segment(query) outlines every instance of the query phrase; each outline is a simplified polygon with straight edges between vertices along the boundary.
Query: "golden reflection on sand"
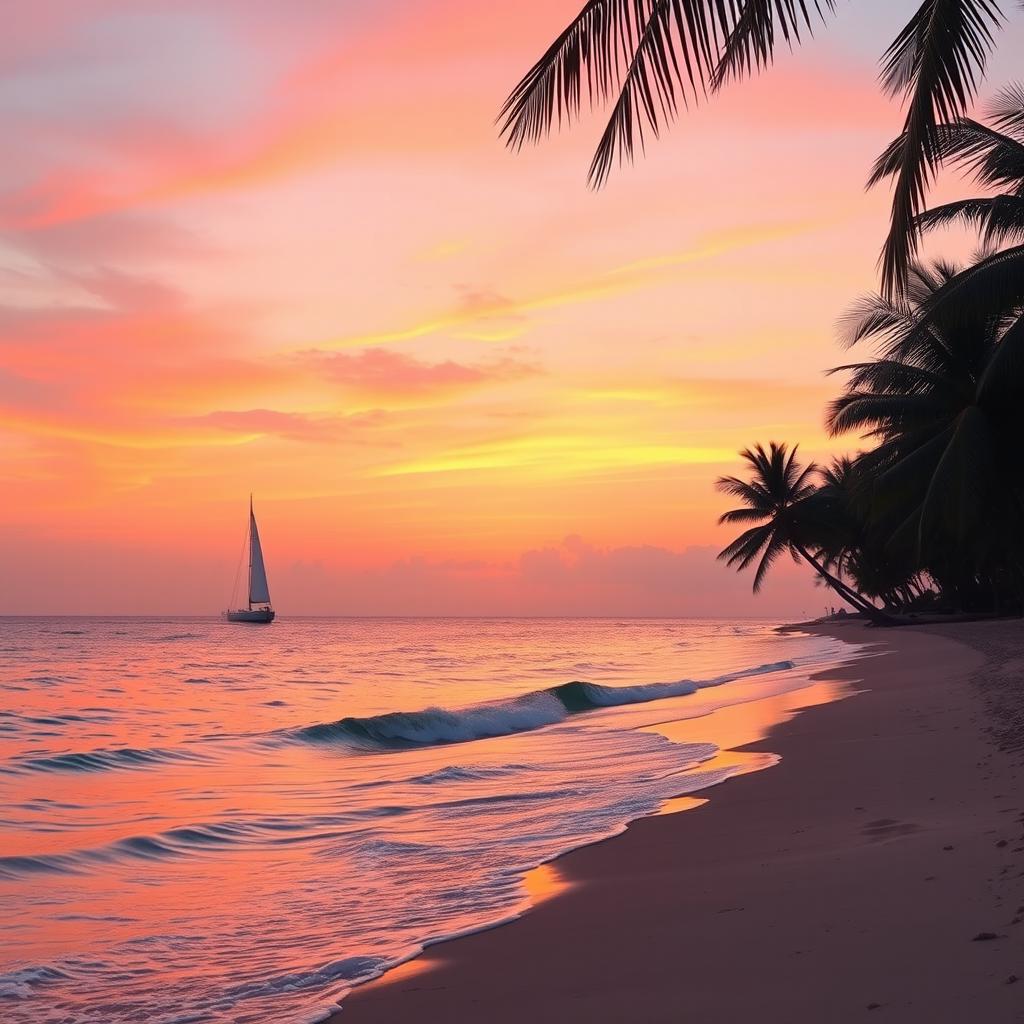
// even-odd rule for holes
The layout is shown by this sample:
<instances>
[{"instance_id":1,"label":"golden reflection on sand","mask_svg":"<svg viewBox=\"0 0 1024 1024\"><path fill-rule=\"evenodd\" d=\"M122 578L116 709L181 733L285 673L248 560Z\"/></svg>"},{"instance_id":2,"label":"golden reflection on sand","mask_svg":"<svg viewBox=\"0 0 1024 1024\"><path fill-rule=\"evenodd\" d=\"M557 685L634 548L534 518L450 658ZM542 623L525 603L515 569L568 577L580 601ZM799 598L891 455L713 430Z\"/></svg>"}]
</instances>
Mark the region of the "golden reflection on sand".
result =
<instances>
[{"instance_id":1,"label":"golden reflection on sand","mask_svg":"<svg viewBox=\"0 0 1024 1024\"><path fill-rule=\"evenodd\" d=\"M413 978L427 973L443 965L445 961L436 957L427 958L422 956L418 956L389 970L380 978L374 981L374 986L390 985L406 982Z\"/></svg>"},{"instance_id":2,"label":"golden reflection on sand","mask_svg":"<svg viewBox=\"0 0 1024 1024\"><path fill-rule=\"evenodd\" d=\"M524 878L524 886L529 897L531 906L535 906L542 902L552 898L572 887L572 882L565 878L553 862L541 865L527 873Z\"/></svg>"},{"instance_id":3,"label":"golden reflection on sand","mask_svg":"<svg viewBox=\"0 0 1024 1024\"><path fill-rule=\"evenodd\" d=\"M553 862L541 865L524 875L524 885L531 907L549 899L572 887L572 883L564 877ZM416 957L390 970L374 982L375 986L400 984L427 973L442 965L445 961L433 955Z\"/></svg>"},{"instance_id":4,"label":"golden reflection on sand","mask_svg":"<svg viewBox=\"0 0 1024 1024\"><path fill-rule=\"evenodd\" d=\"M700 798L688 796L676 797L665 802L655 814L662 815L671 814L687 810L691 810L704 805L710 801L706 798Z\"/></svg>"},{"instance_id":5,"label":"golden reflection on sand","mask_svg":"<svg viewBox=\"0 0 1024 1024\"><path fill-rule=\"evenodd\" d=\"M771 729L788 720L799 710L830 702L849 695L853 692L846 684L838 682L816 682L802 689L716 710L712 713L713 725L711 730L706 717L661 723L645 728L678 743L700 742L700 736L714 735L722 749L713 757L700 765L700 772L712 772L722 769L730 769L730 776L740 775L770 767L778 761L777 755L768 752L733 750L765 739ZM707 803L707 799L688 796L681 796L665 802L657 813L663 815L694 809Z\"/></svg>"},{"instance_id":6,"label":"golden reflection on sand","mask_svg":"<svg viewBox=\"0 0 1024 1024\"><path fill-rule=\"evenodd\" d=\"M708 716L664 722L645 727L646 731L655 732L677 743L702 743L712 735L723 753L717 756L737 754L735 749L763 740L774 727L790 719L798 710L830 702L848 696L852 692L845 683L824 681L814 683L801 689L764 697L748 702L717 709ZM707 762L701 767L718 767L720 761Z\"/></svg>"}]
</instances>

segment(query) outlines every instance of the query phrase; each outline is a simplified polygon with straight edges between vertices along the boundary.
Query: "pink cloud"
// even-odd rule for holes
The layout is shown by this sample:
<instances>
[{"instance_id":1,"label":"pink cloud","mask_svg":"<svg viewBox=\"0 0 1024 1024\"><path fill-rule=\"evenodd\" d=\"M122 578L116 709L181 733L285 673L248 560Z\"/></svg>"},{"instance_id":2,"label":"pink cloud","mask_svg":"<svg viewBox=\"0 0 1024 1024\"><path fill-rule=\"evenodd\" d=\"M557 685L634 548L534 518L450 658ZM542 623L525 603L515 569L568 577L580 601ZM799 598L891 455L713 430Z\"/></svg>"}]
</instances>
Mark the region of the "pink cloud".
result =
<instances>
[{"instance_id":1,"label":"pink cloud","mask_svg":"<svg viewBox=\"0 0 1024 1024\"><path fill-rule=\"evenodd\" d=\"M321 416L267 409L219 410L199 416L178 418L177 422L183 426L209 426L230 434L245 436L271 436L298 442L335 442L350 435L359 428L380 423L387 414L376 412L347 416Z\"/></svg>"},{"instance_id":2,"label":"pink cloud","mask_svg":"<svg viewBox=\"0 0 1024 1024\"><path fill-rule=\"evenodd\" d=\"M829 601L828 595L814 585L809 572L787 563L779 565L762 596L752 595L749 578L725 569L716 558L716 548L697 546L675 551L651 545L600 548L570 537L563 544L524 552L515 562L498 564L475 560L404 559L386 566L357 570L321 563L297 562L278 570L276 585L282 601L292 603L296 611L316 611L340 614L465 615L508 615L792 617L818 615Z\"/></svg>"},{"instance_id":3,"label":"pink cloud","mask_svg":"<svg viewBox=\"0 0 1024 1024\"><path fill-rule=\"evenodd\" d=\"M722 568L711 547L690 547L675 551L651 546L596 548L574 538L559 546L526 552L512 565L477 560L410 558L367 569L327 562L272 560L273 593L281 614L401 615L700 616L792 619L820 614L830 597L800 568L781 562L761 597L750 594L750 579ZM0 543L7 584L0 596L0 613L92 613L215 614L210 595L220 593L233 568L225 552L204 552L183 556L178 551L95 541L86 546L65 540L9 533ZM88 609L69 595L89 593ZM154 573L162 580L156 591L149 584ZM146 564L149 573L139 577L137 565ZM75 579L91 581L88 587L76 588Z\"/></svg>"},{"instance_id":4,"label":"pink cloud","mask_svg":"<svg viewBox=\"0 0 1024 1024\"><path fill-rule=\"evenodd\" d=\"M415 397L448 395L490 383L522 378L539 372L536 368L518 360L501 359L485 363L469 364L449 359L438 362L425 361L402 352L381 348L371 348L355 353L306 352L297 357L298 364L347 390L379 396Z\"/></svg>"}]
</instances>

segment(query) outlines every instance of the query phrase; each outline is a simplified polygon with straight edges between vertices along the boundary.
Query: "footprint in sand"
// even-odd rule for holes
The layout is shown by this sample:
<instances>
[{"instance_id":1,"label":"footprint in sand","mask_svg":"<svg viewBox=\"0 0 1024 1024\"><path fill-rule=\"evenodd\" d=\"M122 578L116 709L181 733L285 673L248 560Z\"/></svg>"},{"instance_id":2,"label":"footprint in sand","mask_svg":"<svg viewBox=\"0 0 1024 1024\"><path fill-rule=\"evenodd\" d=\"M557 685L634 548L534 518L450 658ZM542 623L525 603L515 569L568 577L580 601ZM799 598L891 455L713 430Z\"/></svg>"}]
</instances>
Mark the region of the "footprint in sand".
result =
<instances>
[{"instance_id":1,"label":"footprint in sand","mask_svg":"<svg viewBox=\"0 0 1024 1024\"><path fill-rule=\"evenodd\" d=\"M914 823L882 818L869 822L861 830L863 834L873 841L881 841L887 839L916 833L922 831L922 827Z\"/></svg>"}]
</instances>

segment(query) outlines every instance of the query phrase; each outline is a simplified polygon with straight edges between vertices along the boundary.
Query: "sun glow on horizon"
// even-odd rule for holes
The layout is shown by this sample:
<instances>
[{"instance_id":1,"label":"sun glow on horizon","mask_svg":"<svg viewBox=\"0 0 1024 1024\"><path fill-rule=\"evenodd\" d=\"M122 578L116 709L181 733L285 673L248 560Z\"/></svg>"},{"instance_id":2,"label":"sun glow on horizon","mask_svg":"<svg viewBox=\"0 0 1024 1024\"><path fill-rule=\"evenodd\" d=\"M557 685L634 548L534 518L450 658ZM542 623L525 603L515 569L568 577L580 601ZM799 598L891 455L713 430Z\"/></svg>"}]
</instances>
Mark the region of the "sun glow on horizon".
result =
<instances>
[{"instance_id":1,"label":"sun glow on horizon","mask_svg":"<svg viewBox=\"0 0 1024 1024\"><path fill-rule=\"evenodd\" d=\"M10 146L0 207L0 487L16 497L0 510L0 556L8 580L0 611L204 611L233 546L240 508L251 490L261 497L269 562L282 609L357 612L360 588L369 610L583 611L612 614L817 609L822 601L806 577L782 571L761 602L713 560L722 539L714 479L735 469L737 450L757 441L798 441L809 458L830 450L821 410L835 389L822 373L843 358L833 342L833 320L852 298L871 286L888 197L860 189L873 157L890 137L899 113L876 93L872 58L831 36L686 115L669 138L595 194L584 187L592 124L515 155L505 150L492 121L506 92L575 5L513 4L508 18L461 0L422 5L319 5L286 12L270 5L51 0L19 18L19 34L0 46L0 114ZM94 578L91 607L70 601L61 574Z\"/></svg>"}]
</instances>

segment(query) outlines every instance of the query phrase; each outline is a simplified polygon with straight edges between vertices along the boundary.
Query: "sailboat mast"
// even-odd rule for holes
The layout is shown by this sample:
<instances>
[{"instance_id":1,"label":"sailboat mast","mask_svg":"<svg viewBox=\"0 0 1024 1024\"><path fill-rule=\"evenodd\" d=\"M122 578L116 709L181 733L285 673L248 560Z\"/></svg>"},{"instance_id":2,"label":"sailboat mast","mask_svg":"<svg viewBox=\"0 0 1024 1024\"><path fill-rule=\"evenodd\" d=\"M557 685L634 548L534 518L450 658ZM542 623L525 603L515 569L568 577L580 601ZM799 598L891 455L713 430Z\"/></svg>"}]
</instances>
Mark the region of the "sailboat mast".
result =
<instances>
[{"instance_id":1,"label":"sailboat mast","mask_svg":"<svg viewBox=\"0 0 1024 1024\"><path fill-rule=\"evenodd\" d=\"M248 607L250 611L252 607L252 540L253 508L252 494L250 494L250 516L248 528L249 546L248 580L247 585Z\"/></svg>"}]
</instances>

